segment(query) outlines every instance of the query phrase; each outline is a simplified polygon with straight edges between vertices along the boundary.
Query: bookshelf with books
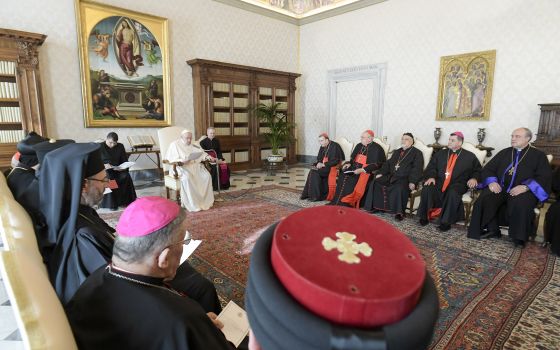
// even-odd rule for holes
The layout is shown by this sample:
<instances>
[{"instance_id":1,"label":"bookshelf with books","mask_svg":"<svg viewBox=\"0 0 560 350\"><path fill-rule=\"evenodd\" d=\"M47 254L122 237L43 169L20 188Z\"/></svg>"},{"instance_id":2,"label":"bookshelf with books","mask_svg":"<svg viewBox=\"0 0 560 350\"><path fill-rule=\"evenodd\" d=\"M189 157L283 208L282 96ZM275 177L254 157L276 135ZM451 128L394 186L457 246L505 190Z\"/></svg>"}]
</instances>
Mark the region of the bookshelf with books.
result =
<instances>
[{"instance_id":1,"label":"bookshelf with books","mask_svg":"<svg viewBox=\"0 0 560 350\"><path fill-rule=\"evenodd\" d=\"M261 125L253 113L252 108L261 102L280 102L289 120L294 122L294 99L296 86L295 81L299 74L199 59L186 61L193 68L195 127L195 139L205 134L208 127L213 126L220 141L224 158L228 159L233 170L257 168L262 167L261 151L271 148L261 133L267 125ZM291 142L284 147L288 162L295 162L295 143Z\"/></svg>"},{"instance_id":2,"label":"bookshelf with books","mask_svg":"<svg viewBox=\"0 0 560 350\"><path fill-rule=\"evenodd\" d=\"M16 145L30 130L42 135L46 135L43 104L40 85L41 81L39 70L38 49L46 39L45 35L0 28L0 170L10 167L11 159L16 151Z\"/></svg>"}]
</instances>

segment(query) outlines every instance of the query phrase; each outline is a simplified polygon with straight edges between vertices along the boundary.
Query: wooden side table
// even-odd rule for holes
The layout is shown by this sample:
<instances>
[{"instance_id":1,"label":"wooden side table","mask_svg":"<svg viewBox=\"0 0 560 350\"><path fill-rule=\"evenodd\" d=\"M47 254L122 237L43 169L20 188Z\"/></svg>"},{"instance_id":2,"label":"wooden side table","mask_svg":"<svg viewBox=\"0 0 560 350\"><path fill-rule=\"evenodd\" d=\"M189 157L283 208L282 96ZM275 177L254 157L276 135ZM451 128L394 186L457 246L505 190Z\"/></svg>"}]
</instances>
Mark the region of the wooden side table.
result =
<instances>
[{"instance_id":1,"label":"wooden side table","mask_svg":"<svg viewBox=\"0 0 560 350\"><path fill-rule=\"evenodd\" d=\"M158 172L160 179L163 179L163 168L161 167L160 160L160 152L158 149L148 148L132 148L131 150L126 152L129 157L132 155L136 155L136 158L132 159L129 160L132 161L136 161L141 157L139 156L145 155L157 166ZM151 154L155 154L157 161L153 159L150 155Z\"/></svg>"}]
</instances>

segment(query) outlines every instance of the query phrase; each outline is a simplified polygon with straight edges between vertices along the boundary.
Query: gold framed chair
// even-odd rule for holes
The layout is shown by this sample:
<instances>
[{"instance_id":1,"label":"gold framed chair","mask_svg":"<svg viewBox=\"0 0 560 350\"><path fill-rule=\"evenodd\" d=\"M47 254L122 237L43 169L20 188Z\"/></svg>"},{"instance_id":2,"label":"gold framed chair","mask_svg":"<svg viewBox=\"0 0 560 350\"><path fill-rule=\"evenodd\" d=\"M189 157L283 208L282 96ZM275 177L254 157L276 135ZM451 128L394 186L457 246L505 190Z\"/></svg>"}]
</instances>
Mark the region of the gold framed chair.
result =
<instances>
[{"instance_id":1,"label":"gold framed chair","mask_svg":"<svg viewBox=\"0 0 560 350\"><path fill-rule=\"evenodd\" d=\"M419 139L416 139L414 145L418 149L422 152L424 161L423 170L425 170L431 159L434 149L428 146ZM422 183L418 184L416 189L410 192L409 197L409 206L408 210L411 215L418 209L415 206L416 198L420 196L421 192L421 184Z\"/></svg>"},{"instance_id":2,"label":"gold framed chair","mask_svg":"<svg viewBox=\"0 0 560 350\"><path fill-rule=\"evenodd\" d=\"M354 147L354 144L350 142L345 137L341 137L341 136L336 138L335 142L339 144L341 147L343 151L345 156L345 160L343 161L349 161Z\"/></svg>"},{"instance_id":3,"label":"gold framed chair","mask_svg":"<svg viewBox=\"0 0 560 350\"><path fill-rule=\"evenodd\" d=\"M170 199L170 191L175 191L175 199L179 205L181 202L180 194L181 184L177 170L177 166L182 166L182 162L170 162L166 157L167 151L171 143L179 139L181 135L181 133L185 128L177 126L172 126L170 127L162 128L158 130L159 145L162 159L164 175L164 184L166 191L166 198Z\"/></svg>"},{"instance_id":4,"label":"gold framed chair","mask_svg":"<svg viewBox=\"0 0 560 350\"><path fill-rule=\"evenodd\" d=\"M65 349L72 350L77 348L69 323L63 308L47 276L33 260L29 258L25 252L15 251L2 251L0 255L0 272L15 314L16 321L25 349L34 349L51 350Z\"/></svg>"},{"instance_id":5,"label":"gold framed chair","mask_svg":"<svg viewBox=\"0 0 560 350\"><path fill-rule=\"evenodd\" d=\"M462 197L462 199L465 211L465 226L469 225L472 208L476 195L476 190L470 188ZM479 161L482 167L485 163L486 154L487 152L478 148L473 144L469 142L464 142L462 148L473 153Z\"/></svg>"},{"instance_id":6,"label":"gold framed chair","mask_svg":"<svg viewBox=\"0 0 560 350\"><path fill-rule=\"evenodd\" d=\"M388 144L384 142L380 139L376 137L373 140L373 141L382 147L385 153L386 158L388 158L388 155L390 151L390 144Z\"/></svg>"}]
</instances>

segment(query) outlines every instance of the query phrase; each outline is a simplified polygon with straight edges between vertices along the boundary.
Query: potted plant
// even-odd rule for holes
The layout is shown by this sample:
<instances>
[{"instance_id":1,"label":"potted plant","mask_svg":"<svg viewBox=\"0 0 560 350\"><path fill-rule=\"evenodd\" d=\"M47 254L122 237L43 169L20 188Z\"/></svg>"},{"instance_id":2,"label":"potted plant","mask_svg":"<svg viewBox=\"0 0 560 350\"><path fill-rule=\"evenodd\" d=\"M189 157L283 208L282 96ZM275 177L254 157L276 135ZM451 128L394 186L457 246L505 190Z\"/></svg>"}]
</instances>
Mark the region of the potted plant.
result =
<instances>
[{"instance_id":1,"label":"potted plant","mask_svg":"<svg viewBox=\"0 0 560 350\"><path fill-rule=\"evenodd\" d=\"M267 158L269 162L283 162L283 155L279 153L279 148L287 142L292 140L292 136L291 132L295 126L295 124L288 121L285 114L278 110L280 103L269 104L261 103L254 108L255 114L259 121L265 123L269 130L262 134L270 144L272 154Z\"/></svg>"}]
</instances>

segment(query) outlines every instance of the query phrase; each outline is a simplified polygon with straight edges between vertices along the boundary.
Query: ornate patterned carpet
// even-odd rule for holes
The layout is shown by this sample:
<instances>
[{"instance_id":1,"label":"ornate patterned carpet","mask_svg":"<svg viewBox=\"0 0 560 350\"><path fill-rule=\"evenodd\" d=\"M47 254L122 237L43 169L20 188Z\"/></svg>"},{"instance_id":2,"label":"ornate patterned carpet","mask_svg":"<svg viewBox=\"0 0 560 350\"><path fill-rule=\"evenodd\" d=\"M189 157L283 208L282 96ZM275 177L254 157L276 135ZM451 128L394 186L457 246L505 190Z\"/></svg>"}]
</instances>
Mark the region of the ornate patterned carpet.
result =
<instances>
[{"instance_id":1,"label":"ornate patterned carpet","mask_svg":"<svg viewBox=\"0 0 560 350\"><path fill-rule=\"evenodd\" d=\"M507 239L478 241L466 239L464 228L455 228L445 233L438 232L433 225L421 227L411 218L396 223L390 215L379 215L383 219L392 223L411 238L420 249L436 282L440 299L440 314L431 349L560 349L560 314L557 310L560 303L560 261L536 244L529 244L524 250L516 249ZM251 248L262 231L277 220L301 208L321 204L299 200L299 191L276 186L256 188L247 192L240 191L222 195L225 201L215 203L213 210L187 214L190 221L189 229L193 237L204 240L191 259L192 265L214 282L223 301L233 300L243 306L243 297ZM114 225L120 213L102 215Z\"/></svg>"}]
</instances>

